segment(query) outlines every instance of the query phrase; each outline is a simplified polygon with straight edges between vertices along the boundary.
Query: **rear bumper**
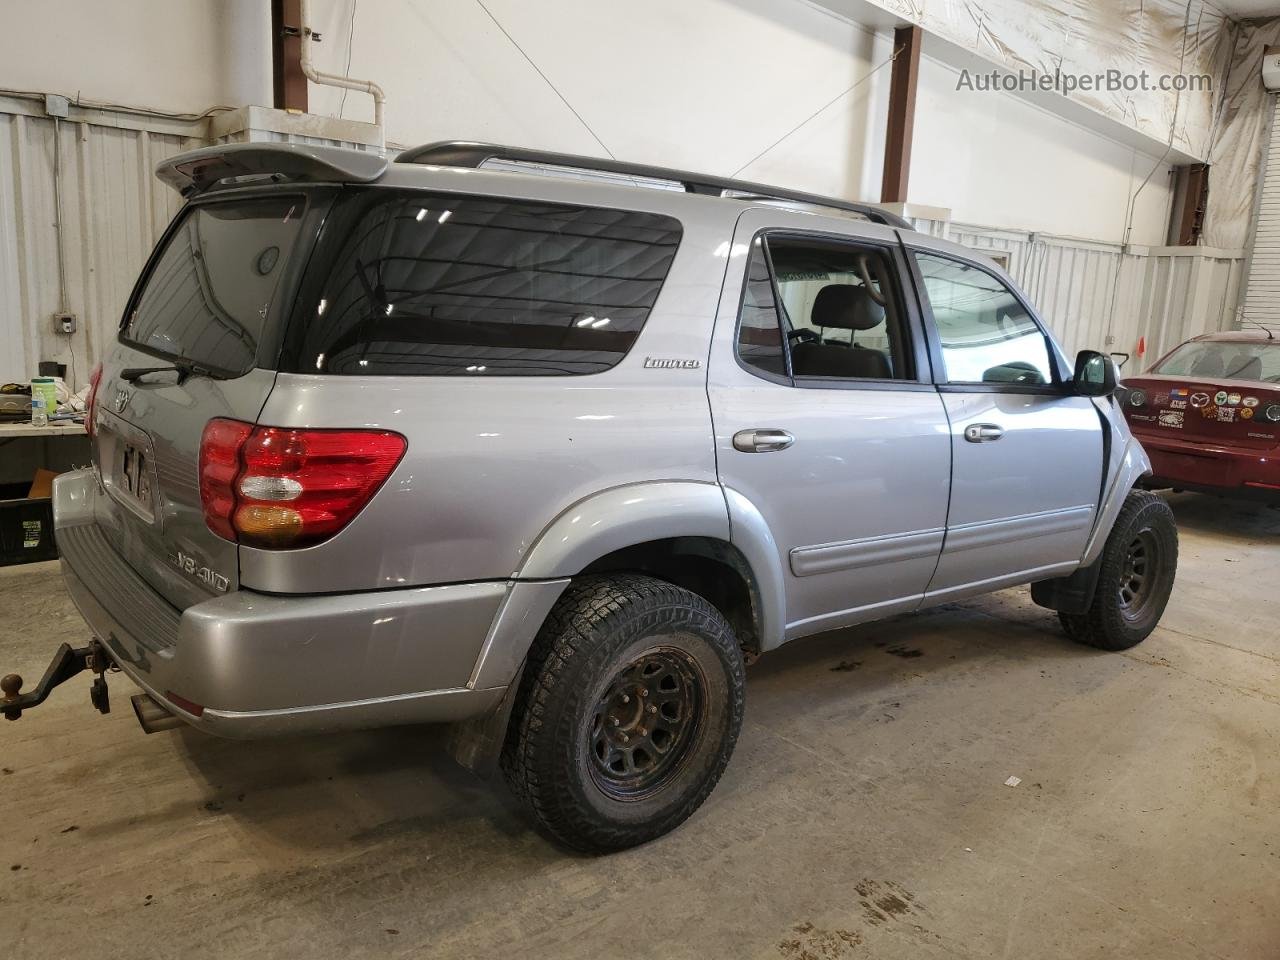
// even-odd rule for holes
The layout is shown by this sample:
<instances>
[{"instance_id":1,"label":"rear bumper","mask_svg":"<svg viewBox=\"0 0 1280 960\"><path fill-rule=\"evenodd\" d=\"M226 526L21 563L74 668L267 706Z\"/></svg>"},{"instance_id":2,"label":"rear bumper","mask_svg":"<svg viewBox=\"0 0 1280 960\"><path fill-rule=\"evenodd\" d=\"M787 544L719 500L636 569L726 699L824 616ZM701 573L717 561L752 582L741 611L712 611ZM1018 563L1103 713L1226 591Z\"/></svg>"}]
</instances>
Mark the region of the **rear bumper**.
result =
<instances>
[{"instance_id":1,"label":"rear bumper","mask_svg":"<svg viewBox=\"0 0 1280 960\"><path fill-rule=\"evenodd\" d=\"M1152 461L1153 475L1147 482L1151 486L1167 486L1263 500L1280 500L1280 451L1267 449L1251 450L1208 444L1191 443L1139 433L1138 437Z\"/></svg>"},{"instance_id":2,"label":"rear bumper","mask_svg":"<svg viewBox=\"0 0 1280 960\"><path fill-rule=\"evenodd\" d=\"M164 706L193 725L224 737L251 738L291 733L422 722L450 722L481 714L499 702L511 678L502 676L502 686L473 687L481 654L492 649L491 626L510 595L544 584L477 583L327 596L275 596L240 590L178 610L169 605L118 556L83 508L97 494L90 470L60 476L55 487L55 525L67 589L81 614L123 672ZM199 715L179 704L182 700L204 707Z\"/></svg>"}]
</instances>

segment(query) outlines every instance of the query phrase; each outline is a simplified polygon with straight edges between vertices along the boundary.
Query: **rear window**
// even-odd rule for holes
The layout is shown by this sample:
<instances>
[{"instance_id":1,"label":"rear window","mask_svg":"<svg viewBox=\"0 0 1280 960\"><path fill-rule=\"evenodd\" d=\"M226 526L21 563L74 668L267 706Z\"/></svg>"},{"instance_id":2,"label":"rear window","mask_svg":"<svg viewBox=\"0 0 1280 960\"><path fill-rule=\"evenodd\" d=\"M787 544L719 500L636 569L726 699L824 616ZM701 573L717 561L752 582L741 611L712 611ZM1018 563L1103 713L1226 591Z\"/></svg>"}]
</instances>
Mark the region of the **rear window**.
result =
<instances>
[{"instance_id":1,"label":"rear window","mask_svg":"<svg viewBox=\"0 0 1280 960\"><path fill-rule=\"evenodd\" d=\"M682 233L679 222L663 215L502 199L438 195L377 188L345 192L330 214L286 340L280 369L294 372L364 375L552 376L594 374L614 366L627 354L643 327L672 263Z\"/></svg>"},{"instance_id":2,"label":"rear window","mask_svg":"<svg viewBox=\"0 0 1280 960\"><path fill-rule=\"evenodd\" d=\"M1163 375L1205 377L1227 380L1233 379L1280 382L1280 342L1262 341L1255 342L1235 341L1191 341L1180 346L1151 372Z\"/></svg>"},{"instance_id":3,"label":"rear window","mask_svg":"<svg viewBox=\"0 0 1280 960\"><path fill-rule=\"evenodd\" d=\"M298 237L305 201L298 197L276 197L211 203L188 208L165 243L121 332L121 339L150 353L190 362L218 374L240 376L254 367L268 312Z\"/></svg>"}]
</instances>

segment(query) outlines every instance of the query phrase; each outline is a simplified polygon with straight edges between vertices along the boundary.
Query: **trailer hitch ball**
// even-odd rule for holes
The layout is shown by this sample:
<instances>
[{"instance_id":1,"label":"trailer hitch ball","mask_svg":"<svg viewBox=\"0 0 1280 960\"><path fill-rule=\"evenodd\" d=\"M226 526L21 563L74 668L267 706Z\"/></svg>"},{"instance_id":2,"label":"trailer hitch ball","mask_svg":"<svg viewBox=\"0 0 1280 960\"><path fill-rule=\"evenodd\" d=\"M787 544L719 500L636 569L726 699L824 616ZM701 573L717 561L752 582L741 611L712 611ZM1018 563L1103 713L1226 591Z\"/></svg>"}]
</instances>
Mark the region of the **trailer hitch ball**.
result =
<instances>
[{"instance_id":1,"label":"trailer hitch ball","mask_svg":"<svg viewBox=\"0 0 1280 960\"><path fill-rule=\"evenodd\" d=\"M10 702L16 700L23 684L23 680L21 676L17 674L9 674L0 679L0 693L3 693L3 702ZM17 715L8 715L8 719L17 719Z\"/></svg>"}]
</instances>

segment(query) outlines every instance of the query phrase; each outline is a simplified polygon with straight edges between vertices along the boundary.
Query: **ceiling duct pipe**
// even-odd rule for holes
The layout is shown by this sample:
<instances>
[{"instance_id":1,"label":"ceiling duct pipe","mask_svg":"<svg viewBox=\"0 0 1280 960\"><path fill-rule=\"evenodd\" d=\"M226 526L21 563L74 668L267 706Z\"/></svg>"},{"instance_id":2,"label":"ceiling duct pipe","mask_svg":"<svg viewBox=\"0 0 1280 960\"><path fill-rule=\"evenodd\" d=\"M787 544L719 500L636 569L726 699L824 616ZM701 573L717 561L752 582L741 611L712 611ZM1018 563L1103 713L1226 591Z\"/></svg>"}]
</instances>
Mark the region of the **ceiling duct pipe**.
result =
<instances>
[{"instance_id":1,"label":"ceiling duct pipe","mask_svg":"<svg viewBox=\"0 0 1280 960\"><path fill-rule=\"evenodd\" d=\"M300 0L301 31L303 38L300 61L302 71L309 80L317 84L370 93L374 103L374 122L379 130L381 148L385 150L386 138L384 120L385 93L379 85L370 80L359 80L339 75L322 72L316 69L311 58L311 42L316 35L312 28L310 9L310 0Z\"/></svg>"}]
</instances>

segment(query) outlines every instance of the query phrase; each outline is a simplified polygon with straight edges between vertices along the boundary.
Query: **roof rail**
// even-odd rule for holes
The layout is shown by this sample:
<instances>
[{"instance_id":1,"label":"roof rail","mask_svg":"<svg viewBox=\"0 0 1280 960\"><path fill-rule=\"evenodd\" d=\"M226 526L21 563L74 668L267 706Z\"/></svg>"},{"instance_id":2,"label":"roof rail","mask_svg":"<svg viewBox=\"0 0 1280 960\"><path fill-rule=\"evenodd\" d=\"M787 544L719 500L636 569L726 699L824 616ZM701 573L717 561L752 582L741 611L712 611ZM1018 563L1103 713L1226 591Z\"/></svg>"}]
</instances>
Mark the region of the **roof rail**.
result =
<instances>
[{"instance_id":1,"label":"roof rail","mask_svg":"<svg viewBox=\"0 0 1280 960\"><path fill-rule=\"evenodd\" d=\"M909 230L914 229L908 221L873 204L848 201L767 185L688 172L669 168L532 149L463 141L441 141L402 151L396 158L396 162L475 168L490 160L546 165L680 183L687 192L716 196L739 194L744 199L784 200L857 213L878 224Z\"/></svg>"}]
</instances>

